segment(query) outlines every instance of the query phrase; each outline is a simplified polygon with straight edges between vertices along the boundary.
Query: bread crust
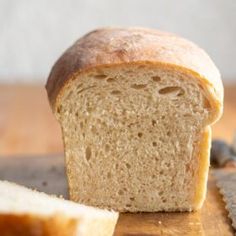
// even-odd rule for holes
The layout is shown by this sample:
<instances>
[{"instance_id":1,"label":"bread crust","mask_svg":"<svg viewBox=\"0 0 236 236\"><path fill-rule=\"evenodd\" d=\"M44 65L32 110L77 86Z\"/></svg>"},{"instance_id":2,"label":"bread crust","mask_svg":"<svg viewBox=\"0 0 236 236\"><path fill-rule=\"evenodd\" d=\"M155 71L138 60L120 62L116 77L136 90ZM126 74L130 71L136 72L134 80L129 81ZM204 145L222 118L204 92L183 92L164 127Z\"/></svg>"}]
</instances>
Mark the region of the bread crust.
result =
<instances>
[{"instance_id":1,"label":"bread crust","mask_svg":"<svg viewBox=\"0 0 236 236\"><path fill-rule=\"evenodd\" d=\"M55 215L51 217L46 217L30 215L3 214L0 214L0 231L1 236L77 236L78 219L67 218L61 215Z\"/></svg>"},{"instance_id":2,"label":"bread crust","mask_svg":"<svg viewBox=\"0 0 236 236\"><path fill-rule=\"evenodd\" d=\"M199 167L197 175L198 175L197 181L195 189L195 194L193 202L193 206L194 206L193 210L197 210L201 208L205 199L207 190L207 181L210 163L210 159L209 158L210 154L211 142L211 128L212 127L208 126L202 132L199 139L199 144L196 158L198 158L199 162Z\"/></svg>"},{"instance_id":3,"label":"bread crust","mask_svg":"<svg viewBox=\"0 0 236 236\"><path fill-rule=\"evenodd\" d=\"M51 107L55 112L60 97L63 93L63 89L74 79L79 75L98 68L139 64L170 69L174 71L179 71L186 74L192 74L197 79L199 84L202 86L211 105L212 113L211 123L215 122L222 114L223 102L223 87L219 71L206 53L200 48L193 43L176 35L151 29L139 28L104 28L92 31L77 41L60 57L53 67L47 81L46 87Z\"/></svg>"}]
</instances>

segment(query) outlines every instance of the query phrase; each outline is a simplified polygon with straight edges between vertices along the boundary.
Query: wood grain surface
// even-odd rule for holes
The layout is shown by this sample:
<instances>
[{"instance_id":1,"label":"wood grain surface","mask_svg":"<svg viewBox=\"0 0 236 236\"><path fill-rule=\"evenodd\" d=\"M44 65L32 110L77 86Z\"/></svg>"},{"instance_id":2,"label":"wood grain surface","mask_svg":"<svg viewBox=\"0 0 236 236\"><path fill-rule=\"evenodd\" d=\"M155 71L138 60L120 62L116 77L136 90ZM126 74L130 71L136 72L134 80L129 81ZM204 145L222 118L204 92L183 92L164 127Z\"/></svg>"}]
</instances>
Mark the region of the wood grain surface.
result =
<instances>
[{"instance_id":1,"label":"wood grain surface","mask_svg":"<svg viewBox=\"0 0 236 236\"><path fill-rule=\"evenodd\" d=\"M6 179L18 182L51 193L61 194L65 195L67 187L66 180L64 174L64 168L62 155L63 149L61 138L60 128L52 114L48 103L46 93L43 86L20 86L0 85L0 92L0 179ZM131 236L176 235L204 235L208 236L215 235L223 236L234 235L226 212L222 198L217 189L213 177L210 176L208 184L208 191L207 198L201 211L193 213L171 213L121 214L116 230L115 235ZM213 137L221 138L231 142L233 134L236 129L236 85L225 88L225 106L223 118L213 126Z\"/></svg>"}]
</instances>

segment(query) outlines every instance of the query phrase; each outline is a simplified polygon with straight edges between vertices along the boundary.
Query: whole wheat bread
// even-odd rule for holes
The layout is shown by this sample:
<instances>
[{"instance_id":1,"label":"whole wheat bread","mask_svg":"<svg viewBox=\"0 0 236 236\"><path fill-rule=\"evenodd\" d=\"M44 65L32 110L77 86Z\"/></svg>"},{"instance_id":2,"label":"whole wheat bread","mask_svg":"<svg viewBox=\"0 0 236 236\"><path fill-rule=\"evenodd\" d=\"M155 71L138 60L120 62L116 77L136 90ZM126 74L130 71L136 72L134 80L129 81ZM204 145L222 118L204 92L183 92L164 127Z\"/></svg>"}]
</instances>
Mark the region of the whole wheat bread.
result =
<instances>
[{"instance_id":1,"label":"whole wheat bread","mask_svg":"<svg viewBox=\"0 0 236 236\"><path fill-rule=\"evenodd\" d=\"M172 34L149 29L137 28L106 28L93 31L80 39L62 55L53 67L46 86L52 109L61 126L63 135L68 179L71 199L78 202L100 207L114 209L120 211L189 211L199 209L202 205L206 192L211 134L210 125L217 121L222 114L223 102L223 88L219 72L207 54L193 43Z\"/></svg>"},{"instance_id":2,"label":"whole wheat bread","mask_svg":"<svg viewBox=\"0 0 236 236\"><path fill-rule=\"evenodd\" d=\"M3 236L89 236L93 235L104 236L112 236L116 223L118 217L118 213L93 208L75 203L51 196L5 181L0 181L0 235Z\"/></svg>"}]
</instances>

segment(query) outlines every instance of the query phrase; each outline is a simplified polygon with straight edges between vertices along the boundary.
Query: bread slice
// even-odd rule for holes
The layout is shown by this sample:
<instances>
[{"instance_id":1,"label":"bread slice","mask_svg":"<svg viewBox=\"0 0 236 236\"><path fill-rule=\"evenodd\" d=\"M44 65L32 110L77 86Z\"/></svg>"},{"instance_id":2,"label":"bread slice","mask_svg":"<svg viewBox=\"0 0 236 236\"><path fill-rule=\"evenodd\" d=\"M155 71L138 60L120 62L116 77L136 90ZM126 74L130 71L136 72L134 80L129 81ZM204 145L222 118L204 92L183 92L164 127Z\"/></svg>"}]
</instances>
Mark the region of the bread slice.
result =
<instances>
[{"instance_id":1,"label":"bread slice","mask_svg":"<svg viewBox=\"0 0 236 236\"><path fill-rule=\"evenodd\" d=\"M63 54L53 67L46 86L52 109L55 115L61 124L64 142L67 171L71 199L75 201L101 207L130 212L145 211L149 212L160 211L190 211L198 209L202 206L205 197L209 162L209 154L211 135L210 125L217 121L221 115L223 106L223 88L219 72L207 54L193 43L172 34L149 29L137 28L106 28L93 31L79 40Z\"/></svg>"},{"instance_id":2,"label":"bread slice","mask_svg":"<svg viewBox=\"0 0 236 236\"><path fill-rule=\"evenodd\" d=\"M118 213L93 208L50 196L6 181L0 181L0 235L3 236L82 236L89 236L93 235L108 236L112 236L118 216Z\"/></svg>"}]
</instances>

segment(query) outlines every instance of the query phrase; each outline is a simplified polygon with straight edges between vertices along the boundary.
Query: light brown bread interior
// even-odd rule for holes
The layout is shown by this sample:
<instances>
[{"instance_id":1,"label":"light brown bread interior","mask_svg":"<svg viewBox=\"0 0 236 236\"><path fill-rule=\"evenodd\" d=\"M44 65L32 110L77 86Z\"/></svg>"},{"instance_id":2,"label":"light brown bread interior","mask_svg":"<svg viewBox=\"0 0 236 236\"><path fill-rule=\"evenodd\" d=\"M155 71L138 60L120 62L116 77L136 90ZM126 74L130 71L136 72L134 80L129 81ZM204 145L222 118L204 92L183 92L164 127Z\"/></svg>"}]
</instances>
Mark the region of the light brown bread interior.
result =
<instances>
[{"instance_id":1,"label":"light brown bread interior","mask_svg":"<svg viewBox=\"0 0 236 236\"><path fill-rule=\"evenodd\" d=\"M0 235L3 236L89 236L94 235L105 236L112 236L116 223L118 217L118 213L98 209L78 204L41 193L15 184L4 181L0 181Z\"/></svg>"},{"instance_id":2,"label":"light brown bread interior","mask_svg":"<svg viewBox=\"0 0 236 236\"><path fill-rule=\"evenodd\" d=\"M223 104L223 87L219 71L206 53L193 43L176 35L152 29L140 28L105 28L95 30L87 34L74 43L57 61L53 67L49 76L46 87L52 109L61 124L64 142L67 170L71 199L76 201L106 208L106 207L122 211L189 211L201 208L205 196L208 170L211 133L210 125L217 121L222 114Z\"/></svg>"},{"instance_id":3,"label":"light brown bread interior","mask_svg":"<svg viewBox=\"0 0 236 236\"><path fill-rule=\"evenodd\" d=\"M205 197L207 177L209 163L208 158L211 134L209 125L215 120L215 108L208 91L194 74L189 73L166 66L139 63L95 68L79 74L64 87L59 99L56 115L61 124L64 140L67 171L71 199L78 202L100 207L114 209L120 211L190 211L200 208Z\"/></svg>"}]
</instances>

